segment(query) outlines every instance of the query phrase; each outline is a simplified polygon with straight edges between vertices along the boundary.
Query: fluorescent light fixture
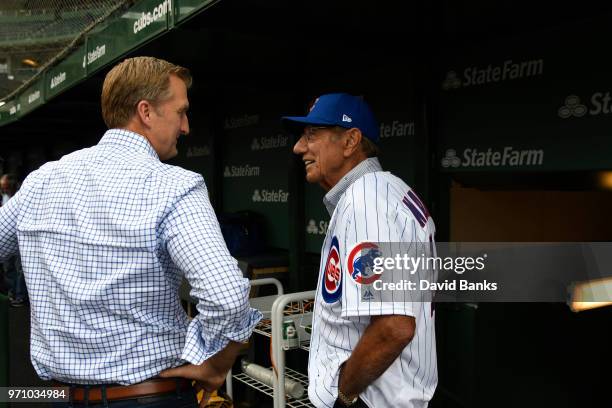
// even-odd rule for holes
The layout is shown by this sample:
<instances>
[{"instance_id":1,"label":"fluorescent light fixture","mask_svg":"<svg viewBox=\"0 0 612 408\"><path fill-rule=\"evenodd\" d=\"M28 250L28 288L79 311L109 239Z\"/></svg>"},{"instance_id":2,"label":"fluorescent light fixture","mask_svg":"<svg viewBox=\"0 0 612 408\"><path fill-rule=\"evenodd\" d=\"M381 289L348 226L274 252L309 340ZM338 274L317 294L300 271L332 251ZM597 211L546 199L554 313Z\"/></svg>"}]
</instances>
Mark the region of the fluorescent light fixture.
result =
<instances>
[{"instance_id":1,"label":"fluorescent light fixture","mask_svg":"<svg viewBox=\"0 0 612 408\"><path fill-rule=\"evenodd\" d=\"M571 306L570 307L572 311L577 312L603 307L607 306L612 305L612 302L572 302Z\"/></svg>"},{"instance_id":2,"label":"fluorescent light fixture","mask_svg":"<svg viewBox=\"0 0 612 408\"><path fill-rule=\"evenodd\" d=\"M21 63L24 65L29 66L35 68L39 66L38 62L36 60L28 58L26 58L21 61Z\"/></svg>"},{"instance_id":3,"label":"fluorescent light fixture","mask_svg":"<svg viewBox=\"0 0 612 408\"><path fill-rule=\"evenodd\" d=\"M575 284L571 292L571 298L570 307L572 311L576 312L612 305L612 278L603 278Z\"/></svg>"},{"instance_id":4,"label":"fluorescent light fixture","mask_svg":"<svg viewBox=\"0 0 612 408\"><path fill-rule=\"evenodd\" d=\"M607 189L612 190L612 171L605 171L607 172L603 172L599 173L599 186L605 189Z\"/></svg>"}]
</instances>

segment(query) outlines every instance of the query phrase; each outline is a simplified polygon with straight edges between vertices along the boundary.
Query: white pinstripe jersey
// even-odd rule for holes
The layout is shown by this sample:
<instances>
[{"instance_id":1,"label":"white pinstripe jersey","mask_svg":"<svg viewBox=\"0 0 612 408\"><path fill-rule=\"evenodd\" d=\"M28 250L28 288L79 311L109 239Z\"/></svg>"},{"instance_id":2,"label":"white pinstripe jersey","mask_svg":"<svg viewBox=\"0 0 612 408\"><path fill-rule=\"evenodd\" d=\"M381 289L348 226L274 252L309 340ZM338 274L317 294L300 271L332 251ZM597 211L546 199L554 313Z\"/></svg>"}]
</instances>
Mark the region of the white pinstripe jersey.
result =
<instances>
[{"instance_id":1,"label":"white pinstripe jersey","mask_svg":"<svg viewBox=\"0 0 612 408\"><path fill-rule=\"evenodd\" d=\"M351 249L363 242L430 242L435 232L435 225L424 206L408 185L388 172L383 172L377 159L371 158L361 163L345 176L325 197L325 203L331 215L331 219L322 250L319 278L317 286L309 362L309 396L316 408L332 407L337 397L337 389L339 366L348 359L370 321L370 316L395 314L413 316L416 322L416 330L412 341L386 371L361 394L361 398L371 407L396 407L401 408L426 407L434 392L437 384L437 364L435 338L434 317L430 302L370 302L360 300L358 285L349 272L348 267Z\"/></svg>"}]
</instances>

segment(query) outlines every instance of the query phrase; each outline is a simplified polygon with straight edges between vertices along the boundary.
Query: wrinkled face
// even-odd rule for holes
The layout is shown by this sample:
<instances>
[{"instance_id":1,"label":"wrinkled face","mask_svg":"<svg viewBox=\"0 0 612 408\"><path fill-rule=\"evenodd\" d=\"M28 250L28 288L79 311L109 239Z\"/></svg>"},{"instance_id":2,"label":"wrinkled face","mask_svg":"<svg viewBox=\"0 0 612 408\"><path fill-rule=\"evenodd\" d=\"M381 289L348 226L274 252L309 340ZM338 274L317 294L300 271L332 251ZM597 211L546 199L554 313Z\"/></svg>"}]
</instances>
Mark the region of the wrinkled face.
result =
<instances>
[{"instance_id":1,"label":"wrinkled face","mask_svg":"<svg viewBox=\"0 0 612 408\"><path fill-rule=\"evenodd\" d=\"M169 91L171 96L167 99L155 105L152 110L151 117L151 128L148 139L159 156L160 160L167 160L177 155L178 153L176 145L179 137L189 133L189 125L187 115L189 104L186 85L182 80L174 75L170 75L170 80Z\"/></svg>"},{"instance_id":2,"label":"wrinkled face","mask_svg":"<svg viewBox=\"0 0 612 408\"><path fill-rule=\"evenodd\" d=\"M342 142L342 128L335 127L307 126L304 130L302 136L294 146L293 152L301 156L305 166L306 174L306 178L309 183L318 183L327 191L333 187L341 178L345 172L345 165L344 148Z\"/></svg>"}]
</instances>

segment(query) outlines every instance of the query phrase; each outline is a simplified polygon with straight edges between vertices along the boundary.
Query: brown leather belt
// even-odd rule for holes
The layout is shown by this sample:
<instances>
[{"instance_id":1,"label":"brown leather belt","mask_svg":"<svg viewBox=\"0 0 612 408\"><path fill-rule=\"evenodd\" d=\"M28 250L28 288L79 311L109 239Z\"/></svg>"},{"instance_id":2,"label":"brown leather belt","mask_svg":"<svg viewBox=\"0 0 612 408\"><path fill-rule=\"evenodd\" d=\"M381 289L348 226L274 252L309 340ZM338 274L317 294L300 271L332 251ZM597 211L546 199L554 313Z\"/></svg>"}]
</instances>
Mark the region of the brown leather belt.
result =
<instances>
[{"instance_id":1,"label":"brown leather belt","mask_svg":"<svg viewBox=\"0 0 612 408\"><path fill-rule=\"evenodd\" d=\"M103 386L99 385L91 386L87 389L85 385L72 385L63 383L55 382L56 386L70 386L72 395L71 396L72 401L77 402L82 402L86 401L93 402L103 402L103 388L106 392L106 401L117 400L132 399L176 392L179 390L186 390L191 388L191 381L183 378L155 378L139 383L126 386L116 385L109 385Z\"/></svg>"}]
</instances>

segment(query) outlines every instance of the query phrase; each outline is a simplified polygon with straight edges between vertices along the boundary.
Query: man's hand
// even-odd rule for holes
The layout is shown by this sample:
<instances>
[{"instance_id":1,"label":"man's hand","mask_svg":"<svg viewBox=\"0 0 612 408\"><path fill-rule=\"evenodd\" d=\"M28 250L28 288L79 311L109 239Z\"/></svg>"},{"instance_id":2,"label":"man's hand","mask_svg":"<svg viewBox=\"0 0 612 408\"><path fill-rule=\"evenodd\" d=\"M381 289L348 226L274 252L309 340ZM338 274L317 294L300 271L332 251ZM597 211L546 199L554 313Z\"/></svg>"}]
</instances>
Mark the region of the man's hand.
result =
<instances>
[{"instance_id":1,"label":"man's hand","mask_svg":"<svg viewBox=\"0 0 612 408\"><path fill-rule=\"evenodd\" d=\"M197 391L204 390L204 395L200 403L200 408L204 407L210 397L211 393L218 389L224 382L227 374L244 344L230 341L226 347L199 365L190 364L162 371L159 375L164 378L171 377L178 377L190 379L196 381L195 387Z\"/></svg>"},{"instance_id":2,"label":"man's hand","mask_svg":"<svg viewBox=\"0 0 612 408\"><path fill-rule=\"evenodd\" d=\"M207 403L212 393L220 387L224 383L227 373L230 370L221 371L210 362L210 360L208 360L199 365L190 364L162 371L159 376L164 378L171 377L178 377L190 379L196 381L195 388L197 392L203 391L203 397L200 403L200 408L203 408Z\"/></svg>"}]
</instances>

